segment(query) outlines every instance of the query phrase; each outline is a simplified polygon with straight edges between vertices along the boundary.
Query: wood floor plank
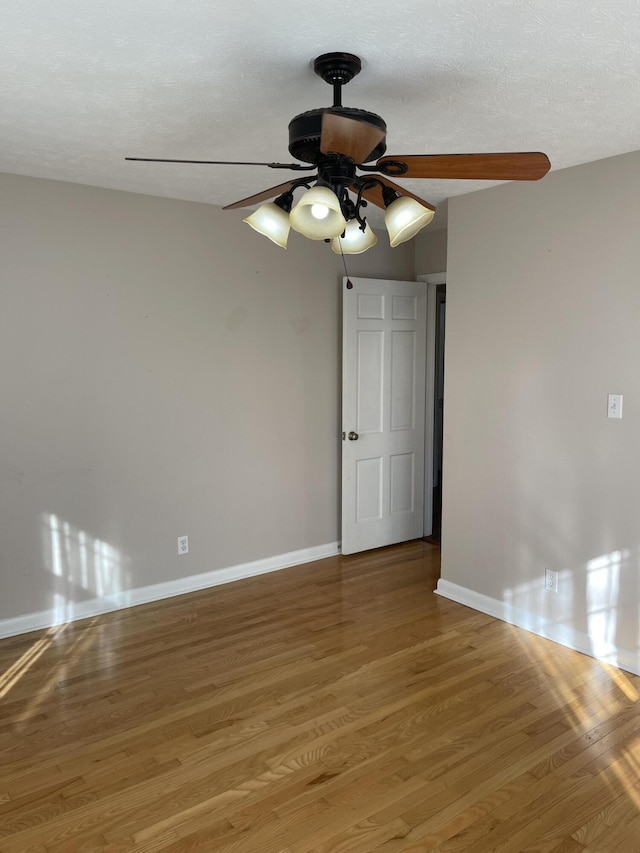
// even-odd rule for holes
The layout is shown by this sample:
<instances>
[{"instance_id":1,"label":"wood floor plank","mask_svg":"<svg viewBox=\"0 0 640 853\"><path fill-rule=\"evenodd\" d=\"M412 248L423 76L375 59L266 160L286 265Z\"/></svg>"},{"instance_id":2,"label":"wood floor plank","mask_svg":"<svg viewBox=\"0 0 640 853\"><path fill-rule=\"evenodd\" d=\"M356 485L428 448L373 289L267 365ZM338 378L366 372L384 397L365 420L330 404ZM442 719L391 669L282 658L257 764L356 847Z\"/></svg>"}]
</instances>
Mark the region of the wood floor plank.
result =
<instances>
[{"instance_id":1,"label":"wood floor plank","mask_svg":"<svg viewBox=\"0 0 640 853\"><path fill-rule=\"evenodd\" d=\"M640 679L432 594L440 571L438 547L419 541L360 555L338 557L0 642L0 853L349 853L457 853L640 853Z\"/></svg>"}]
</instances>

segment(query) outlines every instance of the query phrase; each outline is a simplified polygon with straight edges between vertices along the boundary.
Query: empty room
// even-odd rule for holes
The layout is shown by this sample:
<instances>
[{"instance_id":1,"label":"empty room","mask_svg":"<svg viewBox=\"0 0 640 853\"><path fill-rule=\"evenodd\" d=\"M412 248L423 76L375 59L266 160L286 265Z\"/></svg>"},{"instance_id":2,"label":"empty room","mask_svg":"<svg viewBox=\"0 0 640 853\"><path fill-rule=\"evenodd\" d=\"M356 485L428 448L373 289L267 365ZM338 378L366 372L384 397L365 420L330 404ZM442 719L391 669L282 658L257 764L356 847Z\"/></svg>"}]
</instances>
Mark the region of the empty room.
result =
<instances>
[{"instance_id":1,"label":"empty room","mask_svg":"<svg viewBox=\"0 0 640 853\"><path fill-rule=\"evenodd\" d=\"M74 0L6 0L0 11L0 258L0 853L344 853L640 853L640 274L640 5L634 0L596 2L411 0L404 4L178 2L82 4Z\"/></svg>"}]
</instances>

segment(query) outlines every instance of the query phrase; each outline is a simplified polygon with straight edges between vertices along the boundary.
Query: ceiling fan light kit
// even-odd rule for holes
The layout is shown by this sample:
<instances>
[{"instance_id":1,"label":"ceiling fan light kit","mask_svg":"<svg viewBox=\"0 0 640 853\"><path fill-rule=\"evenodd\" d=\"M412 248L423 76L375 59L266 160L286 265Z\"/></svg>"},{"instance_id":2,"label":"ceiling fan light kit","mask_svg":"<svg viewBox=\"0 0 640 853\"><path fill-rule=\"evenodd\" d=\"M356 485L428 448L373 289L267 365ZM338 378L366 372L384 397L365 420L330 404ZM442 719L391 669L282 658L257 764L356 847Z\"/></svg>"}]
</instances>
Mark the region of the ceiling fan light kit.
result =
<instances>
[{"instance_id":1,"label":"ceiling fan light kit","mask_svg":"<svg viewBox=\"0 0 640 853\"><path fill-rule=\"evenodd\" d=\"M346 229L347 221L343 213L339 198L329 186L316 185L305 192L291 212L289 218L292 228L306 237L313 240L327 240L338 236Z\"/></svg>"},{"instance_id":2,"label":"ceiling fan light kit","mask_svg":"<svg viewBox=\"0 0 640 853\"><path fill-rule=\"evenodd\" d=\"M360 254L376 245L378 241L375 233L366 222L364 232L356 219L353 219L347 223L344 233L340 236L334 238L331 242L332 251L338 254Z\"/></svg>"},{"instance_id":3,"label":"ceiling fan light kit","mask_svg":"<svg viewBox=\"0 0 640 853\"><path fill-rule=\"evenodd\" d=\"M277 204L277 202L269 202L264 204L250 215L243 220L246 223L257 232L265 236L277 245L286 250L290 228L289 214L287 210Z\"/></svg>"},{"instance_id":4,"label":"ceiling fan light kit","mask_svg":"<svg viewBox=\"0 0 640 853\"><path fill-rule=\"evenodd\" d=\"M361 60L353 54L336 52L320 55L314 62L314 72L333 88L333 106L307 111L296 116L289 122L289 151L300 163L168 160L130 157L124 159L150 162L195 163L218 165L251 165L302 172L317 172L310 176L298 177L225 206L225 210L264 204L243 221L281 247L286 248L290 227L312 240L326 240L338 254L358 254L375 245L378 241L363 214L369 202L385 210L384 220L392 248L411 239L432 221L435 211L432 205L389 179L408 178L504 180L538 180L548 172L551 163L542 152L482 154L420 155L386 155L386 122L373 112L342 106L342 88L361 71ZM307 189L293 207L293 192L302 187Z\"/></svg>"},{"instance_id":5,"label":"ceiling fan light kit","mask_svg":"<svg viewBox=\"0 0 640 853\"><path fill-rule=\"evenodd\" d=\"M390 245L394 247L413 238L416 234L431 222L435 214L433 210L424 207L412 198L405 196L400 196L391 203L385 211L385 226L389 235Z\"/></svg>"}]
</instances>

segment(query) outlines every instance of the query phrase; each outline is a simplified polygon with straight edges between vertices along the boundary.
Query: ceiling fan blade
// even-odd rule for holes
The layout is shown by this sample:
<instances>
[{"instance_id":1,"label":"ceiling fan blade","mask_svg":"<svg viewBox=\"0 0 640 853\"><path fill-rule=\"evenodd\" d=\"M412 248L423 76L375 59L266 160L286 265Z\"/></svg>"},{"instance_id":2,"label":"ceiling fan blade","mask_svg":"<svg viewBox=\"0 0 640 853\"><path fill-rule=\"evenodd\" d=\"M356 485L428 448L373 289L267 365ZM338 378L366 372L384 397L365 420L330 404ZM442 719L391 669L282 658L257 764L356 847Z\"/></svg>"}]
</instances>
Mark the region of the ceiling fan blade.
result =
<instances>
[{"instance_id":1,"label":"ceiling fan blade","mask_svg":"<svg viewBox=\"0 0 640 853\"><path fill-rule=\"evenodd\" d=\"M351 158L357 164L363 163L385 137L384 131L366 122L353 119L335 112L328 111L323 114L320 145L320 149L323 154L327 154L331 152L339 153Z\"/></svg>"},{"instance_id":2,"label":"ceiling fan blade","mask_svg":"<svg viewBox=\"0 0 640 853\"><path fill-rule=\"evenodd\" d=\"M290 181L265 190L261 192L236 202L224 206L222 209L227 210L246 207L274 198L300 184L300 178L296 181Z\"/></svg>"},{"instance_id":3,"label":"ceiling fan blade","mask_svg":"<svg viewBox=\"0 0 640 853\"><path fill-rule=\"evenodd\" d=\"M386 155L377 161L375 168L390 176L407 178L503 180L539 180L551 169L548 157L540 152L521 153L467 154L393 156ZM406 171L401 171L402 166L406 166Z\"/></svg>"},{"instance_id":4,"label":"ceiling fan blade","mask_svg":"<svg viewBox=\"0 0 640 853\"><path fill-rule=\"evenodd\" d=\"M394 183L385 176L379 175L372 175L377 179L394 190L402 195L412 198L428 209L435 211L435 207L425 200L402 187ZM381 187L377 185L363 191L362 196L369 202L385 210L385 206ZM352 192L358 193L358 186L353 184L350 188Z\"/></svg>"},{"instance_id":5,"label":"ceiling fan blade","mask_svg":"<svg viewBox=\"0 0 640 853\"><path fill-rule=\"evenodd\" d=\"M198 160L168 159L133 157L125 157L124 159L130 161L165 163L194 164L215 165L248 165L265 166L274 169L287 169L299 171L309 171L316 168L312 165L303 165L296 163L284 164L280 163L258 162L234 161L208 161Z\"/></svg>"}]
</instances>

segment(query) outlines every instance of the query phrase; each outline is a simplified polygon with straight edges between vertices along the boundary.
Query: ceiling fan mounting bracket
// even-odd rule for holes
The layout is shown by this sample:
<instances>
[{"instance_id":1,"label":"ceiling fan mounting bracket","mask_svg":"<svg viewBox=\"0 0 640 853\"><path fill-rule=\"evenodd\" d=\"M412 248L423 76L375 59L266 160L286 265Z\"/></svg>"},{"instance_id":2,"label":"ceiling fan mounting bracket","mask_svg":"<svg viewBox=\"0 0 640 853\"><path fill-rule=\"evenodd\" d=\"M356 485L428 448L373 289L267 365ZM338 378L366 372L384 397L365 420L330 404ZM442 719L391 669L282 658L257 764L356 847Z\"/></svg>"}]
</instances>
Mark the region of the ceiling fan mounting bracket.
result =
<instances>
[{"instance_id":1,"label":"ceiling fan mounting bracket","mask_svg":"<svg viewBox=\"0 0 640 853\"><path fill-rule=\"evenodd\" d=\"M349 53L334 52L324 54L316 58L314 62L314 72L330 85L345 85L353 79L361 70L361 61L359 57Z\"/></svg>"},{"instance_id":2,"label":"ceiling fan mounting bracket","mask_svg":"<svg viewBox=\"0 0 640 853\"><path fill-rule=\"evenodd\" d=\"M314 62L314 72L333 87L333 107L342 107L342 87L352 80L361 70L361 60L355 54L334 52L321 55Z\"/></svg>"}]
</instances>

